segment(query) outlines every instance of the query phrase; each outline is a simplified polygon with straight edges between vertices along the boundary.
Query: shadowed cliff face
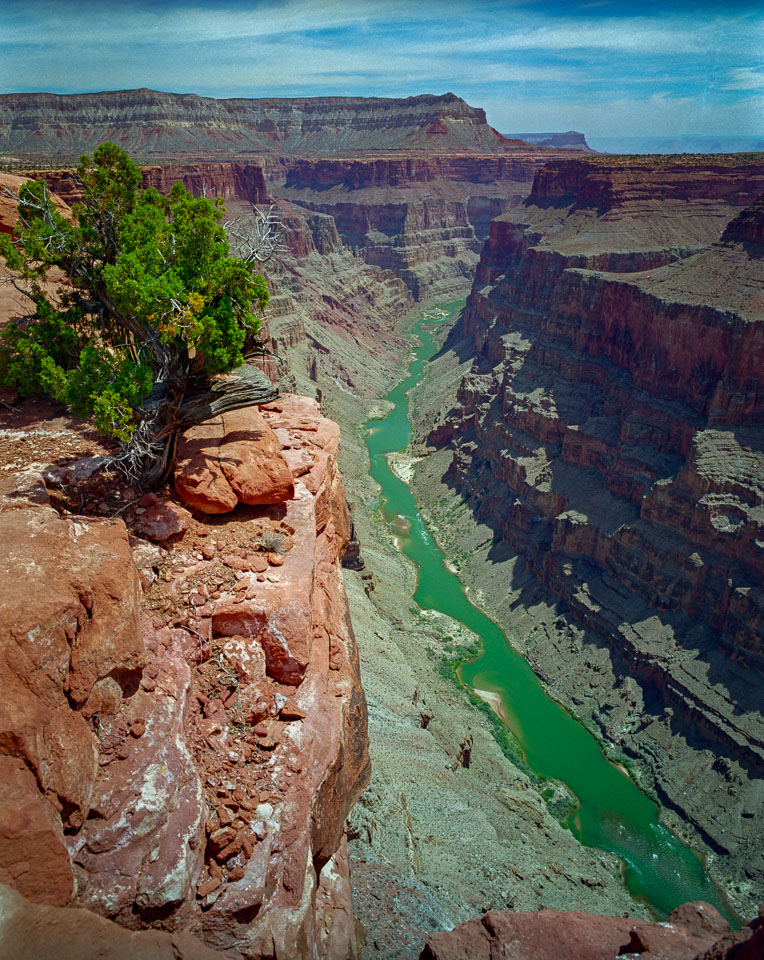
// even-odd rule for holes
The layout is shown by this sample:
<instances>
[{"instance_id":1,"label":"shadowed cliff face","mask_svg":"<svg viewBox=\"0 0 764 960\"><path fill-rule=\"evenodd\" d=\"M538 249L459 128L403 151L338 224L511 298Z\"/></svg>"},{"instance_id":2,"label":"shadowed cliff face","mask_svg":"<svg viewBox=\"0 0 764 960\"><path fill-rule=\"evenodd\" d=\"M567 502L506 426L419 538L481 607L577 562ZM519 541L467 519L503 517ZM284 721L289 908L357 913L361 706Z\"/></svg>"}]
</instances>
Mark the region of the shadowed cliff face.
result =
<instances>
[{"instance_id":1,"label":"shadowed cliff face","mask_svg":"<svg viewBox=\"0 0 764 960\"><path fill-rule=\"evenodd\" d=\"M762 166L686 168L682 184L676 170L612 167L569 161L540 170L525 206L493 223L463 319L462 332L473 341L475 359L459 390L458 405L430 438L455 450L447 478L470 497L478 515L564 603L563 608L584 631L585 642L608 647L614 684L630 674L642 687L639 698L657 717L637 731L601 712L597 719L605 733L649 767L662 800L692 822L712 850L730 856L732 874L760 891L764 878L760 822L756 819L764 760L759 684L764 657L764 393L760 374L764 350L764 251L760 202L739 213L730 203L750 202L761 185ZM533 661L544 675L555 677L580 708L590 694L579 671L559 666L560 643Z\"/></svg>"},{"instance_id":2,"label":"shadowed cliff face","mask_svg":"<svg viewBox=\"0 0 764 960\"><path fill-rule=\"evenodd\" d=\"M463 295L469 287L491 220L518 205L528 194L536 171L553 154L535 149L512 156L445 156L396 158L387 156L359 159L294 159L268 165L276 195L301 207L331 215L343 242L370 263L391 270L407 284L415 300Z\"/></svg>"}]
</instances>

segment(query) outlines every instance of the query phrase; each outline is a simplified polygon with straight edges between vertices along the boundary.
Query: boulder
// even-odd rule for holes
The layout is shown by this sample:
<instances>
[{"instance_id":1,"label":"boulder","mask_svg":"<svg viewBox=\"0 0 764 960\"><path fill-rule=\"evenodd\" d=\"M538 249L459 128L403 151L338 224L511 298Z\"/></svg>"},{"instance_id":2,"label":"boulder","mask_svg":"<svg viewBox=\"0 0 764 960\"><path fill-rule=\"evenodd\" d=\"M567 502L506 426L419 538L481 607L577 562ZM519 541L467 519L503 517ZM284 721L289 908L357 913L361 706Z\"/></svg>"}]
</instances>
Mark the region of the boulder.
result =
<instances>
[{"instance_id":1,"label":"boulder","mask_svg":"<svg viewBox=\"0 0 764 960\"><path fill-rule=\"evenodd\" d=\"M136 532L154 541L160 542L166 540L183 532L188 528L191 520L191 515L188 510L177 504L167 501L160 501L145 509L144 513L138 516L133 526Z\"/></svg>"},{"instance_id":2,"label":"boulder","mask_svg":"<svg viewBox=\"0 0 764 960\"><path fill-rule=\"evenodd\" d=\"M223 417L224 437L219 449L218 457L223 472L240 502L250 505L274 504L292 499L294 495L294 484L292 472L284 459L278 439L259 411L254 406L225 413Z\"/></svg>"},{"instance_id":3,"label":"boulder","mask_svg":"<svg viewBox=\"0 0 764 960\"><path fill-rule=\"evenodd\" d=\"M188 429L179 440L174 477L176 492L187 505L208 514L226 513L234 509L239 502L251 505L276 504L293 498L294 492L293 474L282 454L279 441L257 408L252 406L223 414Z\"/></svg>"},{"instance_id":4,"label":"boulder","mask_svg":"<svg viewBox=\"0 0 764 960\"><path fill-rule=\"evenodd\" d=\"M3 694L0 700L0 753L23 760L34 775L46 799L62 817L65 826L77 829L88 815L97 767L96 722L90 718L105 706L111 711L127 686L132 684L146 661L139 625L140 588L123 521L63 518L45 501L43 483L23 482L0 500L0 565L4 571L4 588L0 597L0 674L3 678Z\"/></svg>"},{"instance_id":5,"label":"boulder","mask_svg":"<svg viewBox=\"0 0 764 960\"><path fill-rule=\"evenodd\" d=\"M183 501L192 508L208 514L226 513L234 509L239 501L219 465L218 450L223 437L223 416L217 416L201 424L191 427L184 432L178 443L174 477L175 489Z\"/></svg>"}]
</instances>

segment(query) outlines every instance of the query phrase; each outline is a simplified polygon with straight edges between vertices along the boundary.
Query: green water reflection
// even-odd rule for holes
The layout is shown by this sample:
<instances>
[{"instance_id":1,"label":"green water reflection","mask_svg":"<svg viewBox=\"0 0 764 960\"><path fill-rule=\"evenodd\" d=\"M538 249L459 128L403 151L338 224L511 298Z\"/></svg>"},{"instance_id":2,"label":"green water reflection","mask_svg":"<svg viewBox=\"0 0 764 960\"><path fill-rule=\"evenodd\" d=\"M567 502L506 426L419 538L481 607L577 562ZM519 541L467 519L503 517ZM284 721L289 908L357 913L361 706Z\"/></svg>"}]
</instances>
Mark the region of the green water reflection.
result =
<instances>
[{"instance_id":1,"label":"green water reflection","mask_svg":"<svg viewBox=\"0 0 764 960\"><path fill-rule=\"evenodd\" d=\"M633 896L646 902L660 919L684 901L703 900L714 904L733 924L739 922L706 874L700 857L659 822L657 807L621 769L606 760L596 739L562 707L549 698L526 661L512 649L503 631L468 600L459 578L445 567L443 555L426 528L408 486L393 474L384 454L405 449L410 439L407 392L419 381L426 361L435 353L428 320L420 321L413 330L417 345L407 378L387 395L395 407L385 419L369 421L367 443L371 459L371 474L381 487L383 516L393 529L403 552L417 565L418 579L414 600L423 609L434 609L459 621L482 639L483 653L476 661L461 665L461 680L476 689L494 692L501 698L501 716L519 740L527 762L538 774L565 782L580 804L565 824L583 844L612 852L624 860L626 885ZM462 302L443 306L451 314L461 308Z\"/></svg>"}]
</instances>

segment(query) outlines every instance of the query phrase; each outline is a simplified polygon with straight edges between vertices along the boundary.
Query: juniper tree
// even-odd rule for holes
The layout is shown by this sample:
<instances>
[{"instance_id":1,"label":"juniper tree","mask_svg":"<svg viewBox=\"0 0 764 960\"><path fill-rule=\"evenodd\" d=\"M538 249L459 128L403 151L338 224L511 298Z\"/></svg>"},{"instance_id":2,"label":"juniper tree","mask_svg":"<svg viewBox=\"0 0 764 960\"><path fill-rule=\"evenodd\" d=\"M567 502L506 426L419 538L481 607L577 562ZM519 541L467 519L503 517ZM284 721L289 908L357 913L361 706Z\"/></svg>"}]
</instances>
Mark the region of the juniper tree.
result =
<instances>
[{"instance_id":1,"label":"juniper tree","mask_svg":"<svg viewBox=\"0 0 764 960\"><path fill-rule=\"evenodd\" d=\"M4 278L33 301L33 316L7 326L0 336L0 380L25 395L44 393L64 403L81 417L93 417L98 429L120 442L122 451L115 461L147 487L163 479L171 465L178 430L223 411L274 398L276 391L258 369L243 365L246 356L263 348L258 336L260 316L268 301L267 283L255 267L275 246L274 220L270 212L248 229L246 258L232 257L223 222L224 202L190 195L181 183L174 184L168 198L152 188L139 191L141 171L121 148L106 142L91 157L83 156L77 170L82 199L72 207L71 220L59 213L44 181L26 181L17 194L19 221L12 237L0 234L0 256L9 270Z\"/></svg>"}]
</instances>

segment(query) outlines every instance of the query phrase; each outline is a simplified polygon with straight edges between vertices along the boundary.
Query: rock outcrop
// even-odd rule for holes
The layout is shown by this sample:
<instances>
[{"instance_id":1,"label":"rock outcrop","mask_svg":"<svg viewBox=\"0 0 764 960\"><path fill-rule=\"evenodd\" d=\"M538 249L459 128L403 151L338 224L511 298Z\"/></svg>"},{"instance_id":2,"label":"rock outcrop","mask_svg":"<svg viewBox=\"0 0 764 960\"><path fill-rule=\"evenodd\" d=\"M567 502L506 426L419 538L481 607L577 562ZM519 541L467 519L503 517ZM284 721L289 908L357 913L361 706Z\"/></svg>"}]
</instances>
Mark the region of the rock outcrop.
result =
<instances>
[{"instance_id":1,"label":"rock outcrop","mask_svg":"<svg viewBox=\"0 0 764 960\"><path fill-rule=\"evenodd\" d=\"M64 829L80 831L91 809L97 776L97 739L92 729L100 717L114 715L134 685L146 661L139 625L139 585L123 526L120 521L63 519L50 504L42 479L29 479L5 492L0 509L0 522L3 563L8 579L0 603L3 642L2 653L3 696L0 705L0 742L10 776L4 788L7 816L13 817L29 795L31 821L44 828L45 818L50 821L44 846L58 864ZM72 884L56 866L61 882L46 902L64 904L72 893ZM19 887L26 895L35 881L33 870ZM23 773L31 770L35 790L30 797L31 780Z\"/></svg>"},{"instance_id":2,"label":"rock outcrop","mask_svg":"<svg viewBox=\"0 0 764 960\"><path fill-rule=\"evenodd\" d=\"M178 444L175 471L175 488L182 499L190 506L205 513L214 514L229 512L240 503L251 505L275 504L291 500L295 492L293 474L284 457L277 437L256 408L243 408L228 412L185 431ZM306 471L312 462L305 456Z\"/></svg>"},{"instance_id":3,"label":"rock outcrop","mask_svg":"<svg viewBox=\"0 0 764 960\"><path fill-rule=\"evenodd\" d=\"M179 164L168 163L161 166L146 166L142 168L141 189L153 188L168 196L174 182L182 182L188 191L195 196L221 197L225 200L240 200L255 204L264 204L269 199L262 165L257 163L188 163ZM53 192L68 204L81 201L81 185L72 169L44 170L33 175L46 181Z\"/></svg>"},{"instance_id":4,"label":"rock outcrop","mask_svg":"<svg viewBox=\"0 0 764 960\"><path fill-rule=\"evenodd\" d=\"M309 399L287 396L263 410L293 491L291 499L261 506L242 506L228 519L197 515L157 547L128 532L123 520L74 515L53 507L41 479L9 484L0 511L4 565L10 576L1 604L4 688L0 717L3 785L0 789L0 879L34 903L82 908L75 913L42 913L6 892L0 934L4 957L42 960L55 928L66 937L71 918L110 945L114 955L206 957L283 957L348 958L356 955L345 828L347 814L369 779L366 710L339 562L351 531L337 461L339 431ZM129 527L137 531L167 502L153 494L119 508ZM239 410L237 448L260 443L263 415ZM108 496L124 497L118 487L93 504L109 512ZM123 927L169 931L132 936L113 925ZM80 935L78 956L89 957Z\"/></svg>"},{"instance_id":5,"label":"rock outcrop","mask_svg":"<svg viewBox=\"0 0 764 960\"><path fill-rule=\"evenodd\" d=\"M540 170L526 205L493 223L463 320L463 333L472 339L476 358L460 389L458 407L434 430L430 441L455 447L449 479L469 496L476 512L560 599L579 633L581 649L567 636L527 649L534 664L563 698L598 721L607 737L643 762L664 804L692 823L711 850L729 857L726 869L754 890L764 881L758 809L764 757L758 684L762 667L764 547L764 394L760 377L764 346L764 281L759 236L760 203L736 215L734 204L749 203L760 189L764 168L750 165L666 167L563 161ZM637 681L636 701L625 704L627 676ZM580 674L582 660L592 675L589 692ZM629 720L647 712L655 722Z\"/></svg>"},{"instance_id":6,"label":"rock outcrop","mask_svg":"<svg viewBox=\"0 0 764 960\"><path fill-rule=\"evenodd\" d=\"M208 948L189 933L171 933L153 930L131 931L87 910L47 906L29 902L14 889L0 884L0 953L9 960L97 960L180 960L231 960L230 956Z\"/></svg>"}]
</instances>

